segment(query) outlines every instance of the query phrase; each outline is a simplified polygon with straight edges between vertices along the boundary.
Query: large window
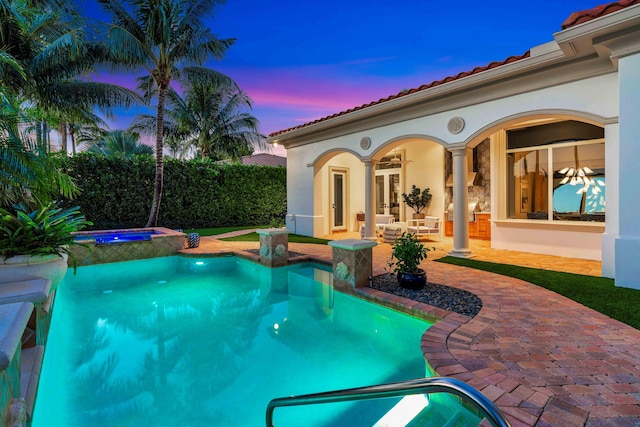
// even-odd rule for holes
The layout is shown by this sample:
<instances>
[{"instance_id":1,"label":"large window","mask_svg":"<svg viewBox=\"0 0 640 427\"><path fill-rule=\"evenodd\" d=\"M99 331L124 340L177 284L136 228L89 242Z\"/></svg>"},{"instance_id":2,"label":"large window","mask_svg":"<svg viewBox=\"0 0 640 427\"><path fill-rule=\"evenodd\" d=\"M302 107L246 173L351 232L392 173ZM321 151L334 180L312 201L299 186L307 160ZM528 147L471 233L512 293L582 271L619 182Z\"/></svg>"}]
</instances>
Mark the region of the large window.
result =
<instances>
[{"instance_id":1,"label":"large window","mask_svg":"<svg viewBox=\"0 0 640 427\"><path fill-rule=\"evenodd\" d=\"M507 152L507 165L509 172L507 187L508 200L507 213L508 218L539 220L574 221L605 221L605 171L604 166L605 146L601 128L584 124L578 124L580 134L586 137L595 136L595 139L577 140L554 140L547 128L546 133L538 129L528 134L508 135Z\"/></svg>"}]
</instances>

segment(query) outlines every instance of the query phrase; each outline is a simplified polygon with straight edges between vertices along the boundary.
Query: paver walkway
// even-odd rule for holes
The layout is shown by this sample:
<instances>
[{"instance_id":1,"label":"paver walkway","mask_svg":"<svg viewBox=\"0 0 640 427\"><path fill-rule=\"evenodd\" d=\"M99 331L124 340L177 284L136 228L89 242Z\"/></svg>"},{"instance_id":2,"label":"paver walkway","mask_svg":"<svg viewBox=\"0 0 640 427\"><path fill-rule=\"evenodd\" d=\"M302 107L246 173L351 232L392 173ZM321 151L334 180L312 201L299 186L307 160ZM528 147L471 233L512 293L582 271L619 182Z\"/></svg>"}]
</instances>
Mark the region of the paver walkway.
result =
<instances>
[{"instance_id":1,"label":"paver walkway","mask_svg":"<svg viewBox=\"0 0 640 427\"><path fill-rule=\"evenodd\" d=\"M482 298L483 308L477 316L470 318L367 288L358 291L389 305L425 312L440 318L423 336L422 349L426 360L439 375L459 378L478 389L498 405L513 426L640 426L640 331L547 290L519 280L490 273L426 260L421 266L427 271L429 281L467 290ZM199 248L187 252L204 253L234 251L258 247L257 243L227 242L204 237ZM289 243L290 250L307 254L326 261L331 260L331 248L326 246ZM390 246L383 244L373 248L374 274L382 274L390 253ZM537 255L525 254L520 257L534 259ZM571 260L565 258L560 265L569 265Z\"/></svg>"}]
</instances>

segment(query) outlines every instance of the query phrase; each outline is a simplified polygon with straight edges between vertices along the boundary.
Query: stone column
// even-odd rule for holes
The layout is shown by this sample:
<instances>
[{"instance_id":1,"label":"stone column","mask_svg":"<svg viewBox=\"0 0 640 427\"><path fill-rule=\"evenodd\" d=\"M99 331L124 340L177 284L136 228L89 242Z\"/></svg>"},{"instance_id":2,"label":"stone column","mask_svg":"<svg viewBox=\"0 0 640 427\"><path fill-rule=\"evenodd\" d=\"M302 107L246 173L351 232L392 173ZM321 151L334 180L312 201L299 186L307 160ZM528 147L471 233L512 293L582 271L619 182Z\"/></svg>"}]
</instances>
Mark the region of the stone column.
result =
<instances>
[{"instance_id":1,"label":"stone column","mask_svg":"<svg viewBox=\"0 0 640 427\"><path fill-rule=\"evenodd\" d=\"M352 289L358 287L365 287L369 286L369 278L372 274L372 248L378 243L368 240L347 239L332 241L328 243L333 249L333 269L334 287L341 289Z\"/></svg>"},{"instance_id":2,"label":"stone column","mask_svg":"<svg viewBox=\"0 0 640 427\"><path fill-rule=\"evenodd\" d=\"M288 251L288 238L289 230L282 228L274 228L272 229L258 229L257 232L260 237L260 263L269 267L277 267L287 265L289 256Z\"/></svg>"},{"instance_id":3,"label":"stone column","mask_svg":"<svg viewBox=\"0 0 640 427\"><path fill-rule=\"evenodd\" d=\"M468 149L464 146L463 148L451 150L453 157L453 208L454 212L453 225L453 248L447 255L464 258L469 258L475 256L471 251L469 247L468 203L468 193L467 182L468 178L467 163Z\"/></svg>"},{"instance_id":4,"label":"stone column","mask_svg":"<svg viewBox=\"0 0 640 427\"><path fill-rule=\"evenodd\" d=\"M365 239L368 240L377 241L377 236L375 218L376 211L375 204L375 167L376 161L372 160L367 160L364 162L365 166Z\"/></svg>"}]
</instances>

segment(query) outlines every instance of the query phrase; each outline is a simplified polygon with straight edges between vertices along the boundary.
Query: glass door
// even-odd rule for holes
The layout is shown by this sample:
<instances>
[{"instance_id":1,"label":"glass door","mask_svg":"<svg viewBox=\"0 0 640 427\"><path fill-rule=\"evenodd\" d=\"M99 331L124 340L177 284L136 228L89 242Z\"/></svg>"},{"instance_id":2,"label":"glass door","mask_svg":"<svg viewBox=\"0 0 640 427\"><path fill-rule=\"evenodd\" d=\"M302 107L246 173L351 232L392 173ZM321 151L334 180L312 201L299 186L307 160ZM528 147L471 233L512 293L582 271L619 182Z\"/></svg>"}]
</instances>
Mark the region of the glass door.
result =
<instances>
[{"instance_id":1,"label":"glass door","mask_svg":"<svg viewBox=\"0 0 640 427\"><path fill-rule=\"evenodd\" d=\"M331 177L330 199L331 203L331 230L334 231L342 230L346 229L346 188L347 170L331 170Z\"/></svg>"},{"instance_id":2,"label":"glass door","mask_svg":"<svg viewBox=\"0 0 640 427\"><path fill-rule=\"evenodd\" d=\"M388 169L376 171L375 183L376 187L376 214L393 215L396 221L400 221L400 190L401 186L400 179L401 175L399 169Z\"/></svg>"}]
</instances>

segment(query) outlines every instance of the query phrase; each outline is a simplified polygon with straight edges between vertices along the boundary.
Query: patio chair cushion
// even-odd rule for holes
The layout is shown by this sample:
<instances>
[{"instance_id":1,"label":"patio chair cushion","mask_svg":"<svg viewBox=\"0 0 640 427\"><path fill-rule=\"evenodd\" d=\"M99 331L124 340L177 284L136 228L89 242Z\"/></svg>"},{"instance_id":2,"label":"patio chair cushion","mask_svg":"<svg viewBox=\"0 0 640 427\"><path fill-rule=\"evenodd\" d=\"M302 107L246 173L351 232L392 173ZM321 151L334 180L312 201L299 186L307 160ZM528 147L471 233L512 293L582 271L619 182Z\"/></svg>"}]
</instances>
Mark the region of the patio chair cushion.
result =
<instances>
[{"instance_id":1,"label":"patio chair cushion","mask_svg":"<svg viewBox=\"0 0 640 427\"><path fill-rule=\"evenodd\" d=\"M402 226L398 224L389 224L384 226L384 229L382 238L384 243L395 243L396 239L400 237L402 233Z\"/></svg>"}]
</instances>

